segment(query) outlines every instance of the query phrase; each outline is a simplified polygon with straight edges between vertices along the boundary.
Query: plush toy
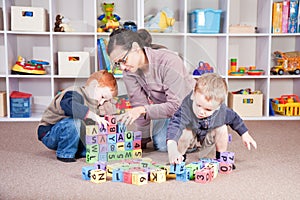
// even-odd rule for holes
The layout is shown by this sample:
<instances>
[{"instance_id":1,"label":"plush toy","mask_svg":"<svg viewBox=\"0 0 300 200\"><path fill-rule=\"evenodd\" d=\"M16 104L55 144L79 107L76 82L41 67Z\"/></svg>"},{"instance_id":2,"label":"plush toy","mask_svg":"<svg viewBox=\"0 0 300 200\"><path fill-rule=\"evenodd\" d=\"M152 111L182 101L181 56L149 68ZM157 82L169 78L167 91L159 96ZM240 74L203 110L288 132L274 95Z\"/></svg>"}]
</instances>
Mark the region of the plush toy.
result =
<instances>
[{"instance_id":1,"label":"plush toy","mask_svg":"<svg viewBox=\"0 0 300 200\"><path fill-rule=\"evenodd\" d=\"M145 29L149 30L151 32L172 32L174 23L175 23L174 13L169 8L165 7L156 14L155 16L151 15L148 16L144 18L145 24Z\"/></svg>"},{"instance_id":2,"label":"plush toy","mask_svg":"<svg viewBox=\"0 0 300 200\"><path fill-rule=\"evenodd\" d=\"M98 19L100 22L100 28L98 28L98 32L112 32L114 29L119 28L120 24L119 22L121 18L116 14L113 14L114 8L114 3L103 3L103 8L104 14L100 15L98 18Z\"/></svg>"},{"instance_id":3,"label":"plush toy","mask_svg":"<svg viewBox=\"0 0 300 200\"><path fill-rule=\"evenodd\" d=\"M56 32L72 32L74 31L70 24L69 25L70 21L70 20L59 14L56 16L56 20L54 30Z\"/></svg>"}]
</instances>

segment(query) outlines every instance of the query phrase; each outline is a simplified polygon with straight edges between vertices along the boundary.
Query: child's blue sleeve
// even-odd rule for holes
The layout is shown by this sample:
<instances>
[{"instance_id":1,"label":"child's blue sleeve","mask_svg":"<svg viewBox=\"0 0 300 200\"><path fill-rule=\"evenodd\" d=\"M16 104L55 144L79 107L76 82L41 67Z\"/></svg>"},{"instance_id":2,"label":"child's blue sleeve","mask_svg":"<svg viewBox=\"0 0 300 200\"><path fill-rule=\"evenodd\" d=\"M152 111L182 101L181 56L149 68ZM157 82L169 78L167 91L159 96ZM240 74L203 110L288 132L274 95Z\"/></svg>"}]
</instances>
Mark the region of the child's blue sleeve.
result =
<instances>
[{"instance_id":1,"label":"child's blue sleeve","mask_svg":"<svg viewBox=\"0 0 300 200\"><path fill-rule=\"evenodd\" d=\"M84 106L84 99L82 95L75 91L67 91L64 95L60 103L62 110L64 110L66 116L69 116L73 118L84 119L89 109L85 104Z\"/></svg>"},{"instance_id":2,"label":"child's blue sleeve","mask_svg":"<svg viewBox=\"0 0 300 200\"><path fill-rule=\"evenodd\" d=\"M248 129L245 124L241 117L233 110L231 108L227 108L226 111L226 119L225 123L228 125L241 136L243 134L247 131L248 131Z\"/></svg>"}]
</instances>

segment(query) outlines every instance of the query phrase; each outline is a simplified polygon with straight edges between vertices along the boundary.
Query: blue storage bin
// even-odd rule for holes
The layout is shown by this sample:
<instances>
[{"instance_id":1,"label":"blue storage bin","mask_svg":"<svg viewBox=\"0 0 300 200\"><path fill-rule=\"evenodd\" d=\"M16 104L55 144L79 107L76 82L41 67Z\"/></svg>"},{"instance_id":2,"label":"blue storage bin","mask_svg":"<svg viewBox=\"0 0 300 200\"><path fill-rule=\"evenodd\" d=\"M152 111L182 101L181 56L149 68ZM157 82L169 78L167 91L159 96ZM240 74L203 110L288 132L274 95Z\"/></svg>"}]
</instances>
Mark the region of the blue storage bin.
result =
<instances>
[{"instance_id":1,"label":"blue storage bin","mask_svg":"<svg viewBox=\"0 0 300 200\"><path fill-rule=\"evenodd\" d=\"M205 33L209 34L214 33L219 33L220 31L220 22L222 10L206 9L195 9L189 13L189 22L190 32L193 33Z\"/></svg>"},{"instance_id":2,"label":"blue storage bin","mask_svg":"<svg viewBox=\"0 0 300 200\"><path fill-rule=\"evenodd\" d=\"M27 118L31 116L31 94L15 91L13 91L10 96L10 117L13 118Z\"/></svg>"}]
</instances>

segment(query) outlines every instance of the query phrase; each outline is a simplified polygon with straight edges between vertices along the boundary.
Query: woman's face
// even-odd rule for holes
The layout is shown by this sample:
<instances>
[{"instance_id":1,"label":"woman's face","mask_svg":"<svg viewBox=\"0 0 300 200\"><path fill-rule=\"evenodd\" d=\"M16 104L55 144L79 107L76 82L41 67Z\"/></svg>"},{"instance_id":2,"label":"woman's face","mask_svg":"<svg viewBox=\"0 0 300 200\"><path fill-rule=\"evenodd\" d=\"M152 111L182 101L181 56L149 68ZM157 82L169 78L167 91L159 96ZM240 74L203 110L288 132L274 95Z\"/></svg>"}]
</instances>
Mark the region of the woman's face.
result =
<instances>
[{"instance_id":1,"label":"woman's face","mask_svg":"<svg viewBox=\"0 0 300 200\"><path fill-rule=\"evenodd\" d=\"M140 57L137 51L132 48L126 51L125 51L120 47L118 47L112 51L110 55L110 57L111 61L123 71L129 71L133 73L134 73L139 69Z\"/></svg>"}]
</instances>

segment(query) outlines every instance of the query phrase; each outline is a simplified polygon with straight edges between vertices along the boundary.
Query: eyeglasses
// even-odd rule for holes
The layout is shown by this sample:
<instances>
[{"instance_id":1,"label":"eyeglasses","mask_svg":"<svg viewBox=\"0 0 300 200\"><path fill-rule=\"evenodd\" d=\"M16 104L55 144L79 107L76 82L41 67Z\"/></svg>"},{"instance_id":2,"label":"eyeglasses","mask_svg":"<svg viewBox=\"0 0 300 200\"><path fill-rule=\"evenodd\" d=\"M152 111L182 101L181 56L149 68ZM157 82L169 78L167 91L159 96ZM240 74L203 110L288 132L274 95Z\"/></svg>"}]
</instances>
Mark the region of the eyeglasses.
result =
<instances>
[{"instance_id":1,"label":"eyeglasses","mask_svg":"<svg viewBox=\"0 0 300 200\"><path fill-rule=\"evenodd\" d=\"M119 59L118 61L114 63L114 67L117 68L119 68L121 63L124 64L126 64L129 52L131 51L131 47L126 53L123 58Z\"/></svg>"}]
</instances>

